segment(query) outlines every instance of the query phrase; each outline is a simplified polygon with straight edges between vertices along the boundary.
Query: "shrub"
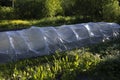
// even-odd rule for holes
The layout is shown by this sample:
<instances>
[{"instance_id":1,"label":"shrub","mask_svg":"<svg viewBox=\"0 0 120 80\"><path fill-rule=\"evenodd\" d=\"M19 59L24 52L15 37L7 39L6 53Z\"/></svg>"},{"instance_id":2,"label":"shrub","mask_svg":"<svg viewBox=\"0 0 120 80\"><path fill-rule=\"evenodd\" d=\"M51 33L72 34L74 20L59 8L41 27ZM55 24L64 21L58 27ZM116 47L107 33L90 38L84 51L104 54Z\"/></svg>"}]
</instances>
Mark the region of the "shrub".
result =
<instances>
[{"instance_id":1,"label":"shrub","mask_svg":"<svg viewBox=\"0 0 120 80\"><path fill-rule=\"evenodd\" d=\"M72 0L70 1L66 0L62 0L62 5L65 15L71 15L69 16L73 15L77 15L82 16L85 18L90 17L91 20L98 21L104 20L105 21L114 21L119 17L120 13L119 1L117 0L83 0L85 1L81 0Z\"/></svg>"},{"instance_id":2,"label":"shrub","mask_svg":"<svg viewBox=\"0 0 120 80\"><path fill-rule=\"evenodd\" d=\"M46 12L47 16L53 17L59 14L62 14L63 10L61 4L61 0L46 0L45 5Z\"/></svg>"},{"instance_id":3,"label":"shrub","mask_svg":"<svg viewBox=\"0 0 120 80\"><path fill-rule=\"evenodd\" d=\"M14 19L15 17L14 13L14 9L11 7L0 7L0 19Z\"/></svg>"},{"instance_id":4,"label":"shrub","mask_svg":"<svg viewBox=\"0 0 120 80\"><path fill-rule=\"evenodd\" d=\"M13 10L13 8L10 8L11 11L9 11L7 7L7 9L1 9L1 12L0 12L3 16L2 17L6 19L9 19L4 16L5 14L8 18L9 17L15 16L15 18L24 19L39 19L44 17L48 17L63 16L81 16L85 19L83 20L98 21L114 21L118 20L119 15L120 17L120 12L119 1L117 0L86 0L82 1L84 0L69 0L71 1L67 0L16 0L15 5L15 10ZM8 14L14 12L15 11L16 15Z\"/></svg>"},{"instance_id":5,"label":"shrub","mask_svg":"<svg viewBox=\"0 0 120 80\"><path fill-rule=\"evenodd\" d=\"M18 1L20 0L16 1L15 10L16 8L16 14L18 14L18 18L23 19L34 19L32 18L36 19L39 19L44 17L44 1L42 0L28 0L20 1L22 0Z\"/></svg>"},{"instance_id":6,"label":"shrub","mask_svg":"<svg viewBox=\"0 0 120 80\"><path fill-rule=\"evenodd\" d=\"M120 8L118 0L104 0L103 3L102 8L103 8L102 12L103 18L104 19L107 21L115 21L120 15Z\"/></svg>"},{"instance_id":7,"label":"shrub","mask_svg":"<svg viewBox=\"0 0 120 80\"><path fill-rule=\"evenodd\" d=\"M70 16L75 14L76 13L75 10L76 10L74 6L75 6L75 4L76 0L61 0L61 5L63 9L63 12L65 16ZM79 6L80 8L80 5Z\"/></svg>"}]
</instances>

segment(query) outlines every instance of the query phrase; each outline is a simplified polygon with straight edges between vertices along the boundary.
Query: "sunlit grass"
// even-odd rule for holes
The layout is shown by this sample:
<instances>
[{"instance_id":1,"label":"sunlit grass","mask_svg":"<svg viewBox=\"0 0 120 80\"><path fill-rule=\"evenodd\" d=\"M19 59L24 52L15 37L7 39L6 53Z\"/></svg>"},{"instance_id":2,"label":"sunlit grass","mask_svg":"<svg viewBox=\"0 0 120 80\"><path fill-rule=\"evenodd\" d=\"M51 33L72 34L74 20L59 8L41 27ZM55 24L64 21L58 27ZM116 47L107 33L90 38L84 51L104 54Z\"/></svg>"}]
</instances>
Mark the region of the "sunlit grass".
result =
<instances>
[{"instance_id":1,"label":"sunlit grass","mask_svg":"<svg viewBox=\"0 0 120 80\"><path fill-rule=\"evenodd\" d=\"M8 22L11 24L17 24L18 25L19 24L28 25L32 24L28 21L26 20L12 20Z\"/></svg>"},{"instance_id":2,"label":"sunlit grass","mask_svg":"<svg viewBox=\"0 0 120 80\"><path fill-rule=\"evenodd\" d=\"M25 20L1 20L0 23L0 25L9 25L7 26L12 25L31 25L31 23L29 21Z\"/></svg>"},{"instance_id":3,"label":"sunlit grass","mask_svg":"<svg viewBox=\"0 0 120 80\"><path fill-rule=\"evenodd\" d=\"M0 20L0 29L1 31L4 30L2 31L6 30L19 29L28 28L32 26L44 27L47 26L57 26L67 24L74 24L79 22L79 23L83 21L81 19L83 18L80 16L71 16L73 17L68 16L64 17L65 16L58 16L56 17L49 17L38 20Z\"/></svg>"}]
</instances>

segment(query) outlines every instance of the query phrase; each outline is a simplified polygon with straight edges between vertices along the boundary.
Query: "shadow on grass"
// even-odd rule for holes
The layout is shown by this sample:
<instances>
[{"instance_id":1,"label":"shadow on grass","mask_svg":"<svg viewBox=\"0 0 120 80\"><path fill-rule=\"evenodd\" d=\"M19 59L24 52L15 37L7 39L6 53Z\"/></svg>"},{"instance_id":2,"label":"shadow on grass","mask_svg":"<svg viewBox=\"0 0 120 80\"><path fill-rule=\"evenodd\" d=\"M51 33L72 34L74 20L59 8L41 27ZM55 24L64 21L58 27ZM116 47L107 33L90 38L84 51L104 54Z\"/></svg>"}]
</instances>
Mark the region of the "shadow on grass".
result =
<instances>
[{"instance_id":1,"label":"shadow on grass","mask_svg":"<svg viewBox=\"0 0 120 80\"><path fill-rule=\"evenodd\" d=\"M115 56L111 58L109 57L110 58L106 58L106 60L102 61L98 64L92 69L89 71L78 73L77 72L77 77L73 80L119 80L120 78L119 74L120 76L120 54L119 56Z\"/></svg>"},{"instance_id":2,"label":"shadow on grass","mask_svg":"<svg viewBox=\"0 0 120 80\"><path fill-rule=\"evenodd\" d=\"M87 48L89 48L88 51L94 54L100 54L101 57L103 57L107 55L119 55L120 53L120 37L117 38L109 41L107 41L103 43L95 44L94 46L92 45Z\"/></svg>"},{"instance_id":3,"label":"shadow on grass","mask_svg":"<svg viewBox=\"0 0 120 80\"><path fill-rule=\"evenodd\" d=\"M115 56L111 58L106 58L106 60L101 62L102 63L99 63L93 71L94 76L94 80L98 80L97 78L99 78L99 80L115 80L119 80L120 78L120 54L119 56Z\"/></svg>"}]
</instances>

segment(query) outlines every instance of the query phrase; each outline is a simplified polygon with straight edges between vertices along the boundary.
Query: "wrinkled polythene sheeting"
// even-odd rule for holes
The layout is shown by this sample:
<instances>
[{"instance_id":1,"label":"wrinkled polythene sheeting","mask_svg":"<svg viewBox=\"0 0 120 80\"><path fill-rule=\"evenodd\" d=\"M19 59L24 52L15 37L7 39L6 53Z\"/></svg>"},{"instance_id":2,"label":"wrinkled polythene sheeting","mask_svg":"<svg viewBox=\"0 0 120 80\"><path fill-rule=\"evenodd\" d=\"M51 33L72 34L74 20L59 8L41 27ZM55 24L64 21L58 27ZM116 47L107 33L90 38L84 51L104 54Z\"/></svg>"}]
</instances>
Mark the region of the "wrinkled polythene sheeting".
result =
<instances>
[{"instance_id":1,"label":"wrinkled polythene sheeting","mask_svg":"<svg viewBox=\"0 0 120 80\"><path fill-rule=\"evenodd\" d=\"M85 46L94 44L106 41L106 40L110 40L114 38L116 38L120 36L120 25L119 25L115 23L97 22L97 23L90 22L88 23L77 24L69 25L64 25L57 27L41 27L43 28L36 27L32 27L28 29L25 29L16 31L12 31L0 32L0 63L11 62L9 61L14 61L26 58L35 57L44 55L48 55L55 52L56 51L63 51L72 49L77 48L83 47Z\"/></svg>"}]
</instances>

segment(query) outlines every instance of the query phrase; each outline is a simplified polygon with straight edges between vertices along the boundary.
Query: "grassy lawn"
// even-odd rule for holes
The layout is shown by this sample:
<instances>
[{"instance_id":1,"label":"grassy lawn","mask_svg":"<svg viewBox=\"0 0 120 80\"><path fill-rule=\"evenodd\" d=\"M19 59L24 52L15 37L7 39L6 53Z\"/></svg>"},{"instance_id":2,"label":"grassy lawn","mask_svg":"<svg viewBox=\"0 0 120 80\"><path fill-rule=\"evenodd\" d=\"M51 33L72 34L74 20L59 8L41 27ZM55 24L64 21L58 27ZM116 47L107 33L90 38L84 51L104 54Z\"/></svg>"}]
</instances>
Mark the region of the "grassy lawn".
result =
<instances>
[{"instance_id":1,"label":"grassy lawn","mask_svg":"<svg viewBox=\"0 0 120 80\"><path fill-rule=\"evenodd\" d=\"M120 38L104 43L97 44L93 46L93 45L87 46L89 47L84 47L79 49L75 49L70 51L62 52L57 52L54 54L39 57L35 58L26 59L15 62L3 64L0 64L0 80L118 80L120 79L119 74L120 76ZM41 27L44 26L53 26L65 24L69 24L80 23L80 17L76 18L77 17L64 17L58 16L60 17L52 18L46 18L39 20L0 20L0 30L2 31L18 29L28 28L31 26L37 26ZM81 21L81 22L85 22L83 21Z\"/></svg>"},{"instance_id":2,"label":"grassy lawn","mask_svg":"<svg viewBox=\"0 0 120 80\"><path fill-rule=\"evenodd\" d=\"M47 26L57 26L65 24L72 24L86 22L90 21L87 19L88 20L84 20L82 16L76 16L68 17L70 16L67 17L60 16L56 17L48 18L50 17L46 18L45 18L38 20L0 20L0 31L13 30L19 29L28 28L32 26L44 27Z\"/></svg>"}]
</instances>

